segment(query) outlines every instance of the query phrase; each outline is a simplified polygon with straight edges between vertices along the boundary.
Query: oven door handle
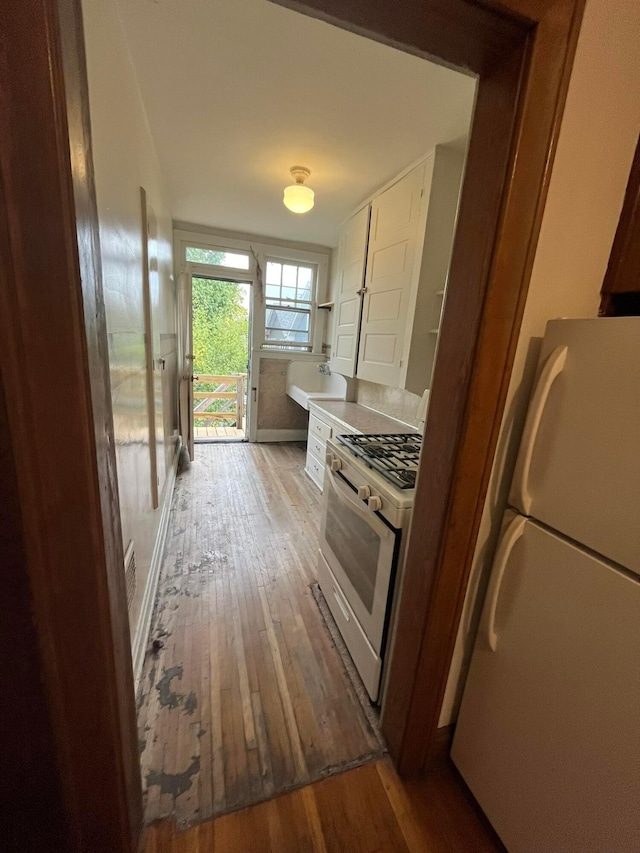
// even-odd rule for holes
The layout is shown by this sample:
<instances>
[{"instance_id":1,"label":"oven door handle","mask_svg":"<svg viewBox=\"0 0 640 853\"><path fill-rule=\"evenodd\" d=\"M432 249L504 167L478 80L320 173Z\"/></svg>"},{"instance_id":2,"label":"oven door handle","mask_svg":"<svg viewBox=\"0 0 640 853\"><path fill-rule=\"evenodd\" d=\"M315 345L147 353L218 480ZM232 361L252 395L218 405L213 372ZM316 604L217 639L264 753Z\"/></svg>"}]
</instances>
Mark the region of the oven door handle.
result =
<instances>
[{"instance_id":1,"label":"oven door handle","mask_svg":"<svg viewBox=\"0 0 640 853\"><path fill-rule=\"evenodd\" d=\"M392 531L375 515L374 511L363 507L361 500L353 498L353 494L351 488L342 480L338 474L330 470L327 465L327 476L333 489L338 497L348 504L350 508L357 514L371 527L372 527L381 538L386 538L393 535Z\"/></svg>"}]
</instances>

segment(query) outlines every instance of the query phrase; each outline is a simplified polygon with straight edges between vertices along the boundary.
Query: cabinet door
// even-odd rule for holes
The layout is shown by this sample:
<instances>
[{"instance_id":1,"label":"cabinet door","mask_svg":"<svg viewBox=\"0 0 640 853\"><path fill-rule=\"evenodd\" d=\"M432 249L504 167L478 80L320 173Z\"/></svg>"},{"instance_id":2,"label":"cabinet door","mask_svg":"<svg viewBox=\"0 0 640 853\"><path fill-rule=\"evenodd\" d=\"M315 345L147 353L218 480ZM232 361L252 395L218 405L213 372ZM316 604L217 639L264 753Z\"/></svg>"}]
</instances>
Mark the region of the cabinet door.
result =
<instances>
[{"instance_id":1,"label":"cabinet door","mask_svg":"<svg viewBox=\"0 0 640 853\"><path fill-rule=\"evenodd\" d=\"M347 221L340 234L338 256L337 289L335 301L335 324L331 367L334 371L349 377L354 377L355 371L362 304L370 211L369 204Z\"/></svg>"},{"instance_id":2,"label":"cabinet door","mask_svg":"<svg viewBox=\"0 0 640 853\"><path fill-rule=\"evenodd\" d=\"M409 304L420 261L424 223L420 218L421 198L423 194L426 164L422 163L374 200L372 206L357 371L358 378L394 386L399 385Z\"/></svg>"}]
</instances>

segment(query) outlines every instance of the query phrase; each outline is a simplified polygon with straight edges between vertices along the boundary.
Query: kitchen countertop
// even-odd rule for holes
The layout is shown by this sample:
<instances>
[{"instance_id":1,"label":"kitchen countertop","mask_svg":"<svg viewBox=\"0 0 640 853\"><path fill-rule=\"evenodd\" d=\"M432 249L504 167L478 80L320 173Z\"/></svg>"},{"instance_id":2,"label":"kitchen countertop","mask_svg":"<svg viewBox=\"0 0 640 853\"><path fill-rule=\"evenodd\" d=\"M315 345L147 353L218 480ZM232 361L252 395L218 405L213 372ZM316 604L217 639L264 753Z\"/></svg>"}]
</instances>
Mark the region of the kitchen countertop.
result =
<instances>
[{"instance_id":1,"label":"kitchen countertop","mask_svg":"<svg viewBox=\"0 0 640 853\"><path fill-rule=\"evenodd\" d=\"M339 422L361 434L406 433L417 433L416 428L356 403L340 401L325 401L309 400L309 408L311 412L316 411L320 416L324 413Z\"/></svg>"}]
</instances>

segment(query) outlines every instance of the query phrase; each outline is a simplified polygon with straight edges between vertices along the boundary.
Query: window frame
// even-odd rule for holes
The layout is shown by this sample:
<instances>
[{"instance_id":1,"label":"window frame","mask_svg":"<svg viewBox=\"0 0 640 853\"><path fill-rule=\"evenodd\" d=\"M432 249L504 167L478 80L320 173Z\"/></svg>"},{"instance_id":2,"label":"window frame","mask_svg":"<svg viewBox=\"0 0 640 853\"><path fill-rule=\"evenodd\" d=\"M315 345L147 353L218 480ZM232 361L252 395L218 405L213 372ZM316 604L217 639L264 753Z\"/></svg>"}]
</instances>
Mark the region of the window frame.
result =
<instances>
[{"instance_id":1,"label":"window frame","mask_svg":"<svg viewBox=\"0 0 640 853\"><path fill-rule=\"evenodd\" d=\"M265 258L263 287L264 293L264 327L263 340L259 348L264 351L310 353L314 352L314 334L317 308L316 289L318 274L317 265L309 261L293 259L274 254L266 254ZM308 313L308 329L306 342L272 340L267 338L267 328L281 330L277 326L267 326L267 312L271 309L301 313ZM310 300L288 299L282 295L284 265L295 266L297 270L301 268L310 269L312 274ZM280 297L267 297L267 267L269 263L280 264ZM293 303L276 305L272 303L277 300L281 303ZM297 293L297 273L296 278L296 297Z\"/></svg>"},{"instance_id":2,"label":"window frame","mask_svg":"<svg viewBox=\"0 0 640 853\"><path fill-rule=\"evenodd\" d=\"M176 279L184 272L243 282L252 281L253 316L251 350L253 355L258 354L263 358L284 358L288 355L298 360L317 360L323 356L323 340L326 323L325 312L319 313L318 304L325 302L328 287L329 271L333 249L320 245L302 244L261 236L243 235L220 231L176 221L174 225L173 239L175 272ZM261 298L258 268L266 275L266 257L274 258L301 266L316 266L315 292L311 315L313 323L312 348L280 349L273 346L264 347L265 339L266 300ZM250 269L244 270L186 261L186 250L188 246L212 250L250 253Z\"/></svg>"}]
</instances>

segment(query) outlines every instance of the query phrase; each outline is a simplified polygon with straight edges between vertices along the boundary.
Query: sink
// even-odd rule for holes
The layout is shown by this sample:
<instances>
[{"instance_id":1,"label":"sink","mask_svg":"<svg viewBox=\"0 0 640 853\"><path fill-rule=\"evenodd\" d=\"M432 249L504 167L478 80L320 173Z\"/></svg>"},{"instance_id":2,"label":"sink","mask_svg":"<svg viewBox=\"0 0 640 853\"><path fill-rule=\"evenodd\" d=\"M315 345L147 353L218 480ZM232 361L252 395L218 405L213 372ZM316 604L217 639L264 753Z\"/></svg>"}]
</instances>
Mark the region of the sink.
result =
<instances>
[{"instance_id":1,"label":"sink","mask_svg":"<svg viewBox=\"0 0 640 853\"><path fill-rule=\"evenodd\" d=\"M318 370L319 361L293 361L288 365L286 391L287 395L307 411L309 407L309 401L320 400L345 400L347 393L347 380L339 374L335 373L328 375L321 374Z\"/></svg>"}]
</instances>

